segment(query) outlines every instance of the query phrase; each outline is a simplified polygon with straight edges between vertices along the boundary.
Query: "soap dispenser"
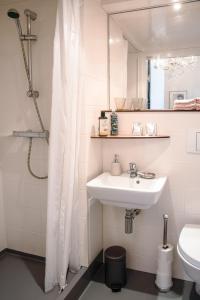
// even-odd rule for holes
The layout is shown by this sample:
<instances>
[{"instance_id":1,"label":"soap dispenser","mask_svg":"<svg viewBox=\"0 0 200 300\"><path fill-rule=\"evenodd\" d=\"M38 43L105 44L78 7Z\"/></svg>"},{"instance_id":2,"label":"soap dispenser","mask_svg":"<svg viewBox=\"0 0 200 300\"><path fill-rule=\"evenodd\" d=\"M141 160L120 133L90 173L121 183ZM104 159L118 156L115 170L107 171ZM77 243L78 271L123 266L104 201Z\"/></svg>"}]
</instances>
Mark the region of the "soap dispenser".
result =
<instances>
[{"instance_id":1,"label":"soap dispenser","mask_svg":"<svg viewBox=\"0 0 200 300\"><path fill-rule=\"evenodd\" d=\"M111 175L113 176L117 176L121 175L122 171L121 172L121 167L120 163L118 159L118 155L116 153L115 156L111 166Z\"/></svg>"}]
</instances>

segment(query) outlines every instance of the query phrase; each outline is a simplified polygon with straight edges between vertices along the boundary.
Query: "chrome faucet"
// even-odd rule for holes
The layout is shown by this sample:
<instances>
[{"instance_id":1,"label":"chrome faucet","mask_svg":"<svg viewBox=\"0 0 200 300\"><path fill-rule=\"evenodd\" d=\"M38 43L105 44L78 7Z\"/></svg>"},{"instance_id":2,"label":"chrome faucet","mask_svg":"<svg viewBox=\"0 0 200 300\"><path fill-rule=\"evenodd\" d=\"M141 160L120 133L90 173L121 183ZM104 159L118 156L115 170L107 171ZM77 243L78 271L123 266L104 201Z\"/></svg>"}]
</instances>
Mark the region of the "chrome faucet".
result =
<instances>
[{"instance_id":1,"label":"chrome faucet","mask_svg":"<svg viewBox=\"0 0 200 300\"><path fill-rule=\"evenodd\" d=\"M130 177L133 178L137 177L138 173L137 167L136 163L132 162L130 163L129 164L129 168L130 168L128 172L129 175L130 173Z\"/></svg>"}]
</instances>

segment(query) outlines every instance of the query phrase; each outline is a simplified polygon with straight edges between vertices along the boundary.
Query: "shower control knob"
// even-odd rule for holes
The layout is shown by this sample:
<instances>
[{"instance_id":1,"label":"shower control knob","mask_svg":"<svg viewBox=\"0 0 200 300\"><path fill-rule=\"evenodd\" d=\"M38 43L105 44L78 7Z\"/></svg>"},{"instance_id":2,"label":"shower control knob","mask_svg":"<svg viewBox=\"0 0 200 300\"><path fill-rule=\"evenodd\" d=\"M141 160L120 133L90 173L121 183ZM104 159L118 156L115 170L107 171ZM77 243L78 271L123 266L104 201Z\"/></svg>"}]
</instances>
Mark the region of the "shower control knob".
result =
<instances>
[{"instance_id":1,"label":"shower control knob","mask_svg":"<svg viewBox=\"0 0 200 300\"><path fill-rule=\"evenodd\" d=\"M38 91L34 91L30 90L27 92L27 96L31 98L35 97L36 98L40 97L39 96L39 92Z\"/></svg>"},{"instance_id":2,"label":"shower control knob","mask_svg":"<svg viewBox=\"0 0 200 300\"><path fill-rule=\"evenodd\" d=\"M32 97L32 91L28 90L30 91L27 91L27 95L28 97Z\"/></svg>"}]
</instances>

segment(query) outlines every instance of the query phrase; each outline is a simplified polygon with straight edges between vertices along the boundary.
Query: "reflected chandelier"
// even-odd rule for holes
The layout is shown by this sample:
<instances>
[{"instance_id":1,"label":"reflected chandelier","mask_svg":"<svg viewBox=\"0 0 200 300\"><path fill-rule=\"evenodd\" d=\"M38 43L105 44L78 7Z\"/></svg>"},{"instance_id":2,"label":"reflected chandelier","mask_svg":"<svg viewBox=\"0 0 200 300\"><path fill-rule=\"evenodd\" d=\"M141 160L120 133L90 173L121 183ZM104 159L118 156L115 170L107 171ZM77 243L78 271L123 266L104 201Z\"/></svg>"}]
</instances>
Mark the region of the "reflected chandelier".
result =
<instances>
[{"instance_id":1,"label":"reflected chandelier","mask_svg":"<svg viewBox=\"0 0 200 300\"><path fill-rule=\"evenodd\" d=\"M153 65L155 69L159 69L172 72L177 71L181 71L181 73L184 72L184 68L192 66L192 67L196 64L198 60L197 56L189 56L187 57L179 57L165 58L161 58L153 59Z\"/></svg>"}]
</instances>

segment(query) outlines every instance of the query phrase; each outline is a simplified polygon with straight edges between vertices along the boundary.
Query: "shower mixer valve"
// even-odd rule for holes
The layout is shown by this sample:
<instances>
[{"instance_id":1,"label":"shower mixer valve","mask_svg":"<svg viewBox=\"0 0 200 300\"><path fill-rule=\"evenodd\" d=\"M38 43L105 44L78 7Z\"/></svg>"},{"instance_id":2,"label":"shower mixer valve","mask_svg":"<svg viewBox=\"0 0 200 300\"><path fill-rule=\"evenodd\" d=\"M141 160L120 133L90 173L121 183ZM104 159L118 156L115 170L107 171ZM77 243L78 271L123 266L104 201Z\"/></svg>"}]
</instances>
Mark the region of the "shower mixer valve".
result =
<instances>
[{"instance_id":1,"label":"shower mixer valve","mask_svg":"<svg viewBox=\"0 0 200 300\"><path fill-rule=\"evenodd\" d=\"M21 40L24 41L37 41L37 36L32 34L27 35L29 34L21 34L20 37Z\"/></svg>"}]
</instances>

